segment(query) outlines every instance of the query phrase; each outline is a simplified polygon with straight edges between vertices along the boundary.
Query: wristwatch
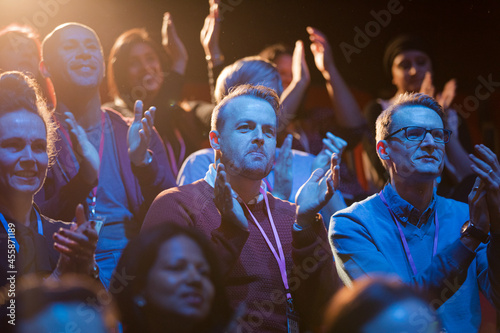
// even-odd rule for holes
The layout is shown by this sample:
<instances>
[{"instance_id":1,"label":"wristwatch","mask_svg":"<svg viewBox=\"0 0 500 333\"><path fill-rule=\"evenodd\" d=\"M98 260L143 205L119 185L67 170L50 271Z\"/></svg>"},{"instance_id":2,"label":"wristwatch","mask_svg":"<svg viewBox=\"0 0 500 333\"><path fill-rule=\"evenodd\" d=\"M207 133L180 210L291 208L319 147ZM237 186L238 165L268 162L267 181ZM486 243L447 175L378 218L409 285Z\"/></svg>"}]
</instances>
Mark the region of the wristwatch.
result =
<instances>
[{"instance_id":1,"label":"wristwatch","mask_svg":"<svg viewBox=\"0 0 500 333\"><path fill-rule=\"evenodd\" d=\"M481 230L475 227L471 221L469 220L470 221L466 221L462 227L461 232L461 238L468 236L480 241L485 244L489 242L490 235Z\"/></svg>"}]
</instances>

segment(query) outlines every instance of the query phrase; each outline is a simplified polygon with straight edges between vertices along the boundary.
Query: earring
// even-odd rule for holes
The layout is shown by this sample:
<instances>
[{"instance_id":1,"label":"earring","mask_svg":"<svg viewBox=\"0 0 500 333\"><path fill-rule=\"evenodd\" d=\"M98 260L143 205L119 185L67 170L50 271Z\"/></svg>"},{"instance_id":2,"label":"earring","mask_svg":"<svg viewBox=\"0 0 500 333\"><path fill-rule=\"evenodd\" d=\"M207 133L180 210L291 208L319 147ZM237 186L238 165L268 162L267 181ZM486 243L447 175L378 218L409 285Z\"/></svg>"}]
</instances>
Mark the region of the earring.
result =
<instances>
[{"instance_id":1,"label":"earring","mask_svg":"<svg viewBox=\"0 0 500 333\"><path fill-rule=\"evenodd\" d=\"M139 308L143 308L146 304L146 301L143 296L139 295L134 298L134 302Z\"/></svg>"}]
</instances>

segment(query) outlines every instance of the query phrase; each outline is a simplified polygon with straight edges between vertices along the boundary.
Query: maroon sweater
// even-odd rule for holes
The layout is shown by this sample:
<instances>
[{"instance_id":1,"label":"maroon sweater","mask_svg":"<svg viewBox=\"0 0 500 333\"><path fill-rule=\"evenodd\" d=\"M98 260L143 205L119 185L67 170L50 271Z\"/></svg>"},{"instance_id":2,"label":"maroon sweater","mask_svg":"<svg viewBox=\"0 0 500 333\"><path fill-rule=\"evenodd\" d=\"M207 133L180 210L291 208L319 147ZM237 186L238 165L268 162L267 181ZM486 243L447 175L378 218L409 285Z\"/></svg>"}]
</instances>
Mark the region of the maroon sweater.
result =
<instances>
[{"instance_id":1,"label":"maroon sweater","mask_svg":"<svg viewBox=\"0 0 500 333\"><path fill-rule=\"evenodd\" d=\"M244 303L245 313L238 321L238 332L286 332L286 295L278 264L266 242L245 208L243 209L248 219L249 230L245 231L229 221L222 221L214 202L213 188L203 179L194 183L164 191L155 199L146 216L142 230L147 230L161 223L178 223L194 227L205 233L214 243L221 260L223 272L226 278L226 289L233 309ZM316 327L322 316L323 307L339 285L325 228L321 220L314 221L311 226L300 231L292 229L296 213L295 205L278 199L267 193L270 208L285 254L289 285L294 304L301 317L301 329ZM276 249L275 241L268 217L264 200L249 207Z\"/></svg>"}]
</instances>

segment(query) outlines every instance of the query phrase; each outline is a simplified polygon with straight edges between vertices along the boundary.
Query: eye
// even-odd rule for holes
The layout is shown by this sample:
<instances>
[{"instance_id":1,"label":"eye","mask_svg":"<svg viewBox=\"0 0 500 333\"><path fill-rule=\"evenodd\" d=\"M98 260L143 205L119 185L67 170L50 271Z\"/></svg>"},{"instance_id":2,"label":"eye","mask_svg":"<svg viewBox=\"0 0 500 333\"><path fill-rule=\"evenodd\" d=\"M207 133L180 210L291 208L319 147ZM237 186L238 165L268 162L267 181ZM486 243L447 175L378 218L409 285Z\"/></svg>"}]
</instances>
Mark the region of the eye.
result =
<instances>
[{"instance_id":1,"label":"eye","mask_svg":"<svg viewBox=\"0 0 500 333\"><path fill-rule=\"evenodd\" d=\"M99 49L99 46L95 43L89 43L91 44L87 44L87 48L91 50L95 50Z\"/></svg>"},{"instance_id":2,"label":"eye","mask_svg":"<svg viewBox=\"0 0 500 333\"><path fill-rule=\"evenodd\" d=\"M416 61L417 65L422 66L426 65L428 61L427 58L423 57L420 57L416 59Z\"/></svg>"},{"instance_id":3,"label":"eye","mask_svg":"<svg viewBox=\"0 0 500 333\"><path fill-rule=\"evenodd\" d=\"M398 67L400 67L402 69L406 70L411 68L411 62L407 60L403 60L399 65Z\"/></svg>"},{"instance_id":4,"label":"eye","mask_svg":"<svg viewBox=\"0 0 500 333\"><path fill-rule=\"evenodd\" d=\"M421 138L424 131L422 128L415 127L413 128L408 128L407 131L407 136L409 140L416 140Z\"/></svg>"},{"instance_id":5,"label":"eye","mask_svg":"<svg viewBox=\"0 0 500 333\"><path fill-rule=\"evenodd\" d=\"M275 130L273 128L269 127L270 128L264 128L263 130L265 134L269 137L275 137Z\"/></svg>"},{"instance_id":6,"label":"eye","mask_svg":"<svg viewBox=\"0 0 500 333\"><path fill-rule=\"evenodd\" d=\"M250 130L251 129L250 125L245 123L246 124L242 124L237 127L237 130L241 132L246 132Z\"/></svg>"},{"instance_id":7,"label":"eye","mask_svg":"<svg viewBox=\"0 0 500 333\"><path fill-rule=\"evenodd\" d=\"M23 142L19 140L6 140L1 143L1 147L13 152L21 151L24 147L25 146L24 142Z\"/></svg>"},{"instance_id":8,"label":"eye","mask_svg":"<svg viewBox=\"0 0 500 333\"><path fill-rule=\"evenodd\" d=\"M34 142L32 145L32 149L34 152L41 153L45 153L47 150L47 146L46 142L42 141L38 142Z\"/></svg>"}]
</instances>

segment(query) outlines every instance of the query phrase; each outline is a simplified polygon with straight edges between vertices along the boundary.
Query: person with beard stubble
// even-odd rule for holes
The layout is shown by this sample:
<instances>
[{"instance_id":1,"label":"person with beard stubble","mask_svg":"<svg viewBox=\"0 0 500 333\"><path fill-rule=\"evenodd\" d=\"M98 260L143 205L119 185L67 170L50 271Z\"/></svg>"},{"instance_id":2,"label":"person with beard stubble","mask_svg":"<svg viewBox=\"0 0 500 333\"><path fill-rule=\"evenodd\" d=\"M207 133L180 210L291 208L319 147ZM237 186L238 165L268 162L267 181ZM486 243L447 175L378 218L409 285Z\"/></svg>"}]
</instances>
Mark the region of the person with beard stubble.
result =
<instances>
[{"instance_id":1,"label":"person with beard stubble","mask_svg":"<svg viewBox=\"0 0 500 333\"><path fill-rule=\"evenodd\" d=\"M319 325L324 306L338 286L332 255L326 243L326 231L318 211L331 199L339 182L339 162L343 146L339 146L332 156L330 170L317 169L299 191L296 198L296 205L276 198L266 191L266 186L262 180L271 170L275 154L279 99L274 90L261 86L242 85L235 88L218 104L213 113L210 143L216 152L215 163L210 166L205 178L194 183L165 191L156 198L147 214L141 232L146 231L167 220L197 228L211 238L221 259L226 288L232 309L243 311L236 330L243 332L297 332Z\"/></svg>"}]
</instances>

